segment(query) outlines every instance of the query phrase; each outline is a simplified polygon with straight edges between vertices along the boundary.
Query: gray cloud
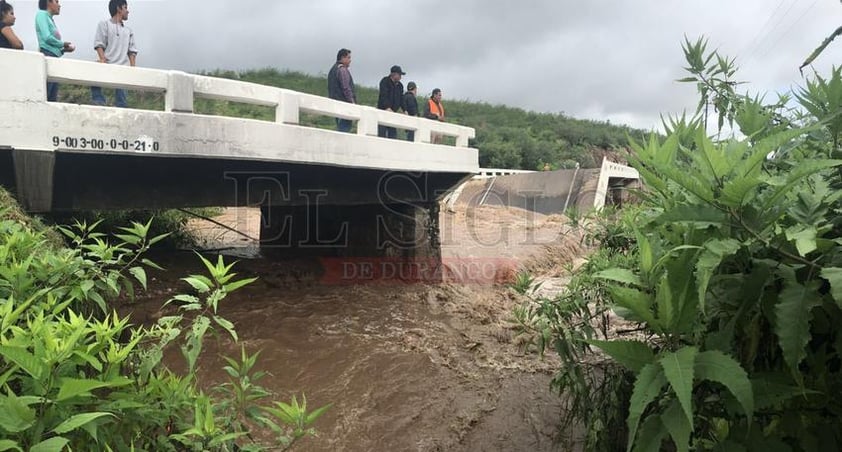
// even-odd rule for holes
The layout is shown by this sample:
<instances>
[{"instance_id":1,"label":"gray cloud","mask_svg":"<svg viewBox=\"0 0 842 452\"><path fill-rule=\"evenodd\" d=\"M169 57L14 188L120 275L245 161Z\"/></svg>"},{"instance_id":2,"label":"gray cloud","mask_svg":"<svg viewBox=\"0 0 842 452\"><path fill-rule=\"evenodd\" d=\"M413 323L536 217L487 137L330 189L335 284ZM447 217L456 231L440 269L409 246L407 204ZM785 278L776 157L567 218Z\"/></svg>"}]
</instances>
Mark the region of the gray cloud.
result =
<instances>
[{"instance_id":1,"label":"gray cloud","mask_svg":"<svg viewBox=\"0 0 842 452\"><path fill-rule=\"evenodd\" d=\"M646 128L657 127L659 114L695 109L695 88L673 82L682 76L683 56L679 47L684 37L708 36L710 46L739 59L741 79L750 81L754 92L773 92L802 83L796 67L839 23L842 5L831 0L769 2L762 0L688 0L680 2L595 0L581 1L423 0L405 3L382 0L238 1L130 0L130 25L134 28L141 51L138 64L151 67L193 70L222 68L239 69L273 67L317 74L326 72L340 46L353 49L352 72L359 83L374 86L393 64L401 64L424 93L440 86L446 97L500 103L537 111L562 112L579 117L623 123ZM106 1L64 0L62 15L55 19L65 38L76 43L80 50L68 57L93 60L94 54L90 47L96 22L106 17ZM14 2L18 18L16 29L30 50L36 47L32 22L37 3L31 0ZM832 44L815 66L820 74L842 55L842 42Z\"/></svg>"}]
</instances>

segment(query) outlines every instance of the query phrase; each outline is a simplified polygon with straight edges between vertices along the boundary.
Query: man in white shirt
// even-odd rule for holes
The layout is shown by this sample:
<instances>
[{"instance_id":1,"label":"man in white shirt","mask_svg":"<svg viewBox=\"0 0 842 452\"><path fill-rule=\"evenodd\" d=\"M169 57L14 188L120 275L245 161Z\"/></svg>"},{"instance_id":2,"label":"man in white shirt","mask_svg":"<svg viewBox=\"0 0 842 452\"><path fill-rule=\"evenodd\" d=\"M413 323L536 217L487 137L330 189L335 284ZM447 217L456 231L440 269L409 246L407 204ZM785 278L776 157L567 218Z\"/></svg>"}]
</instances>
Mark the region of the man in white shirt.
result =
<instances>
[{"instance_id":1,"label":"man in white shirt","mask_svg":"<svg viewBox=\"0 0 842 452\"><path fill-rule=\"evenodd\" d=\"M110 0L108 6L111 18L103 21L98 24L94 41L94 47L98 56L98 61L102 63L135 66L137 51L133 31L123 23L128 19L129 12L126 0ZM92 103L106 106L107 102L100 87L91 87ZM115 106L126 108L127 104L126 91L122 89L115 89Z\"/></svg>"}]
</instances>

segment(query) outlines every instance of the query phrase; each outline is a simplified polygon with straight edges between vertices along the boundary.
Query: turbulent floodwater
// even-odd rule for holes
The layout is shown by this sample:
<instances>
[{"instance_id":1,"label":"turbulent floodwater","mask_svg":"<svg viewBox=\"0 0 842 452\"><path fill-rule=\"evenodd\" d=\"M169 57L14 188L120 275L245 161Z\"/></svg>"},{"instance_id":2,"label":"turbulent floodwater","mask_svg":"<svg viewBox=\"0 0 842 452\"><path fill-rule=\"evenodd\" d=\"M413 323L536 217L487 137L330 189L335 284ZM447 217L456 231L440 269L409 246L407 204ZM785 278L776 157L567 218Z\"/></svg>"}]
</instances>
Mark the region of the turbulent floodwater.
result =
<instances>
[{"instance_id":1,"label":"turbulent floodwater","mask_svg":"<svg viewBox=\"0 0 842 452\"><path fill-rule=\"evenodd\" d=\"M509 317L517 298L505 288L477 284L409 285L402 284L338 286L324 284L318 265L311 261L279 262L258 258L241 259L236 267L241 277L259 276L258 281L228 297L221 305L221 315L234 322L242 341L251 352L261 350L259 368L272 374L260 383L283 399L304 392L311 408L332 402L332 408L315 424L320 437L302 440L294 449L312 451L539 451L572 450L558 442L565 436L556 430L561 410L559 397L548 390L557 362L522 353L514 343ZM445 255L465 258L494 255L534 262L549 259L546 269L568 258L557 255L576 248L560 246L560 220L530 215L518 226L518 213L502 208L485 210L485 230L472 234L478 238L494 236L494 224L514 225L513 231L544 236L548 242L525 244L512 240L490 252L484 244L463 237L464 213L444 214L442 219L454 234L452 243L444 242ZM154 275L150 295L135 305L134 319L150 321L161 315L159 304L178 291L188 290L177 278L201 271L197 257L185 252L155 257L168 271ZM200 379L207 386L224 381L220 355L238 355L238 348L224 337L217 345L212 340L202 357ZM235 253L249 256L248 250L237 246ZM242 211L233 223L243 225ZM175 356L168 358L177 366L181 358ZM218 242L221 231L211 234Z\"/></svg>"}]
</instances>

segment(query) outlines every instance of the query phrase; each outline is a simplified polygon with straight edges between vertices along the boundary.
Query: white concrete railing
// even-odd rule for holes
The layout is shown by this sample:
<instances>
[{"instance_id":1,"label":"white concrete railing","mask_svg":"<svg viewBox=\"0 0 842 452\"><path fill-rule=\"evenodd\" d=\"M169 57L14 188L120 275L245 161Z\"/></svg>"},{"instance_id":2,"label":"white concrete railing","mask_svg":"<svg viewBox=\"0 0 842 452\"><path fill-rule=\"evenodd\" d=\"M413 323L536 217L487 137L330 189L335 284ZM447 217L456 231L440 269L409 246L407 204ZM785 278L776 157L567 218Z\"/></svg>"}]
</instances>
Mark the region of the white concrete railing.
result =
<instances>
[{"instance_id":1,"label":"white concrete railing","mask_svg":"<svg viewBox=\"0 0 842 452\"><path fill-rule=\"evenodd\" d=\"M165 93L165 110L169 112L192 113L195 97L214 99L276 108L275 123L298 124L301 112L358 121L357 135L376 136L379 125L388 126L415 131L415 142L431 143L431 134L436 134L455 138L457 147L468 147L469 140L476 137L473 128L435 121L381 110L371 107L346 103L327 98L274 87L233 80L189 74L179 71L171 71L111 65L69 59L45 58L41 53L0 49L0 74L9 71L26 71L26 78L12 77L15 81L0 91L0 96L7 100L26 101L46 101L45 84L49 81L87 86L96 86ZM27 86L17 86L22 79Z\"/></svg>"},{"instance_id":2,"label":"white concrete railing","mask_svg":"<svg viewBox=\"0 0 842 452\"><path fill-rule=\"evenodd\" d=\"M598 210L602 209L605 204L608 192L610 179L632 179L639 180L640 176L638 171L631 167L609 161L604 157L599 176L594 202L594 208Z\"/></svg>"}]
</instances>

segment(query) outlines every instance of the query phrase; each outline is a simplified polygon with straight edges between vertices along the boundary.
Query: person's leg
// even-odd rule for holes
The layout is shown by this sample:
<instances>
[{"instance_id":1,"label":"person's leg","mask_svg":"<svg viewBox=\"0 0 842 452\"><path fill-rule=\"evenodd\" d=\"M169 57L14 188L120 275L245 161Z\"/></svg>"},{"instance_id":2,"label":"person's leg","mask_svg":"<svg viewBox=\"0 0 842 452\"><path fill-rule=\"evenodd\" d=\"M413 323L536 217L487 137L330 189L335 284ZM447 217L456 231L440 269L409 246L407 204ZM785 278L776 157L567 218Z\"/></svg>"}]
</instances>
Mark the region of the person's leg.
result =
<instances>
[{"instance_id":1,"label":"person's leg","mask_svg":"<svg viewBox=\"0 0 842 452\"><path fill-rule=\"evenodd\" d=\"M101 87L95 86L91 86L91 96L93 104L103 106L107 104L106 100Z\"/></svg>"},{"instance_id":2,"label":"person's leg","mask_svg":"<svg viewBox=\"0 0 842 452\"><path fill-rule=\"evenodd\" d=\"M415 140L415 131L413 130L407 130L406 133L406 137L407 141L414 142Z\"/></svg>"},{"instance_id":3,"label":"person's leg","mask_svg":"<svg viewBox=\"0 0 842 452\"><path fill-rule=\"evenodd\" d=\"M127 98L127 94L126 90L122 89L115 89L115 106L121 108L127 108L128 106Z\"/></svg>"},{"instance_id":4,"label":"person's leg","mask_svg":"<svg viewBox=\"0 0 842 452\"><path fill-rule=\"evenodd\" d=\"M59 84L54 82L47 82L47 98L48 102L56 102L58 97Z\"/></svg>"},{"instance_id":5,"label":"person's leg","mask_svg":"<svg viewBox=\"0 0 842 452\"><path fill-rule=\"evenodd\" d=\"M50 102L54 102L57 100L58 92L58 84L54 82L47 82L46 86L47 96L47 100ZM49 58L55 57L55 56L43 49L39 49L41 53L45 56Z\"/></svg>"},{"instance_id":6,"label":"person's leg","mask_svg":"<svg viewBox=\"0 0 842 452\"><path fill-rule=\"evenodd\" d=\"M352 121L350 120L338 118L336 119L337 129L337 130L341 132L350 132L352 124Z\"/></svg>"}]
</instances>

